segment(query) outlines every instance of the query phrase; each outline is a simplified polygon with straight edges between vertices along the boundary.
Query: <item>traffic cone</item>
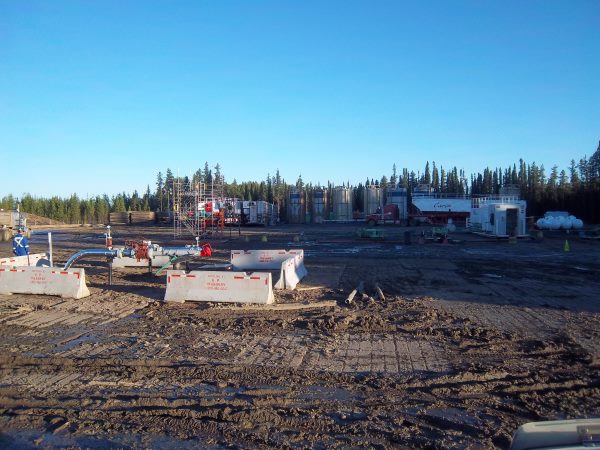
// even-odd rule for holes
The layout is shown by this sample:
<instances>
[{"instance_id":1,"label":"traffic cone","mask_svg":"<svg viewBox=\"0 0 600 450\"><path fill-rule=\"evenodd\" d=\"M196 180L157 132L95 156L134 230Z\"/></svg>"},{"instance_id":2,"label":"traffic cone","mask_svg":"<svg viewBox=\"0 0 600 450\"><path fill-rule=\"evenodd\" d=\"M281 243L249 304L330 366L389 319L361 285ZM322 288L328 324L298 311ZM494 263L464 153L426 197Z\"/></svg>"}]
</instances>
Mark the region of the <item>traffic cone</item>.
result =
<instances>
[{"instance_id":1,"label":"traffic cone","mask_svg":"<svg viewBox=\"0 0 600 450\"><path fill-rule=\"evenodd\" d=\"M565 240L564 247L564 252L570 252L570 248L569 241L567 240Z\"/></svg>"}]
</instances>

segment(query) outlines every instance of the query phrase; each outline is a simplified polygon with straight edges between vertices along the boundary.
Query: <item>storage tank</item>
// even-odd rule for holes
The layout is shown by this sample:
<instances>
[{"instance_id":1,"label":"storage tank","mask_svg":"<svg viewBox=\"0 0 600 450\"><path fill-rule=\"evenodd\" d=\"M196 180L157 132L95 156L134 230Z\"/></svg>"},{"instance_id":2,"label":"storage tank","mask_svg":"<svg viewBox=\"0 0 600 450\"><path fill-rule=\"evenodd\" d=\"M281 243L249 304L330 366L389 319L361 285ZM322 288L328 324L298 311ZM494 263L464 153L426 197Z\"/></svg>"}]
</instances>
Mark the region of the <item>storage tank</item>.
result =
<instances>
[{"instance_id":1,"label":"storage tank","mask_svg":"<svg viewBox=\"0 0 600 450\"><path fill-rule=\"evenodd\" d=\"M333 214L334 220L342 221L351 220L353 219L352 211L352 191L350 188L342 187L335 187L333 194Z\"/></svg>"},{"instance_id":2,"label":"storage tank","mask_svg":"<svg viewBox=\"0 0 600 450\"><path fill-rule=\"evenodd\" d=\"M288 209L288 213L287 218L289 223L295 224L299 224L304 223L305 219L305 210L304 191L294 188L290 190L289 196Z\"/></svg>"},{"instance_id":3,"label":"storage tank","mask_svg":"<svg viewBox=\"0 0 600 450\"><path fill-rule=\"evenodd\" d=\"M407 189L405 188L397 187L395 188L388 189L386 197L386 205L393 204L398 206L399 212L399 220L406 220L408 216L407 195Z\"/></svg>"},{"instance_id":4,"label":"storage tank","mask_svg":"<svg viewBox=\"0 0 600 450\"><path fill-rule=\"evenodd\" d=\"M313 223L321 223L325 220L327 212L327 191L323 189L317 189L313 191L312 200L312 219Z\"/></svg>"},{"instance_id":5,"label":"storage tank","mask_svg":"<svg viewBox=\"0 0 600 450\"><path fill-rule=\"evenodd\" d=\"M366 215L376 213L378 212L378 209L383 207L382 202L382 190L379 186L375 185L369 185L365 187L364 200L364 214Z\"/></svg>"}]
</instances>

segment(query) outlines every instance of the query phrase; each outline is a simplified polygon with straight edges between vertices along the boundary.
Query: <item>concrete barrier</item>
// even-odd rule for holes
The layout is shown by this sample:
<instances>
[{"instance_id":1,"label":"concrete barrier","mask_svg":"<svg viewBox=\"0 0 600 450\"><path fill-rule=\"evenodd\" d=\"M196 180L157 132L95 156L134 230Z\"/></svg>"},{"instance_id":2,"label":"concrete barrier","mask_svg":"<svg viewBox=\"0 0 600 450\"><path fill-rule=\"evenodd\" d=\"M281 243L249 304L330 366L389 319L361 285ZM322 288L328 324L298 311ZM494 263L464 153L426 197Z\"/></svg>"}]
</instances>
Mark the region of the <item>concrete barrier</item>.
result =
<instances>
[{"instance_id":1,"label":"concrete barrier","mask_svg":"<svg viewBox=\"0 0 600 450\"><path fill-rule=\"evenodd\" d=\"M302 261L304 257L304 253L302 249L296 249L294 250L251 250L247 251L239 250L232 250L230 260L235 270L247 270L251 269L264 270L277 270L281 268L281 264L288 259L300 254Z\"/></svg>"},{"instance_id":2,"label":"concrete barrier","mask_svg":"<svg viewBox=\"0 0 600 450\"><path fill-rule=\"evenodd\" d=\"M0 294L30 294L53 295L60 296L64 298L75 298L77 299L91 295L86 285L84 268L64 270L53 267L17 267L13 268L5 267L0 267Z\"/></svg>"},{"instance_id":3,"label":"concrete barrier","mask_svg":"<svg viewBox=\"0 0 600 450\"><path fill-rule=\"evenodd\" d=\"M244 273L213 271L192 271L188 273L181 270L167 270L167 285L164 300L170 302L198 301L215 302L246 303L273 304L274 300L272 285L272 278L270 273L261 273L257 272L248 274Z\"/></svg>"},{"instance_id":4,"label":"concrete barrier","mask_svg":"<svg viewBox=\"0 0 600 450\"><path fill-rule=\"evenodd\" d=\"M304 278L308 273L303 263L303 255L297 255L289 258L281 264L280 277L275 285L275 289L282 289L293 290L303 277Z\"/></svg>"},{"instance_id":5,"label":"concrete barrier","mask_svg":"<svg viewBox=\"0 0 600 450\"><path fill-rule=\"evenodd\" d=\"M42 259L47 259L47 255L44 253L42 254L33 254L22 256L15 256L7 258L0 258L0 266L11 266L15 267L26 266L36 266L37 262Z\"/></svg>"},{"instance_id":6,"label":"concrete barrier","mask_svg":"<svg viewBox=\"0 0 600 450\"><path fill-rule=\"evenodd\" d=\"M139 260L139 262L136 258L126 257L116 258L113 261L113 268L136 267L148 267L148 260ZM169 256L157 255L152 258L152 267L157 268L161 267L165 264L169 262L170 258Z\"/></svg>"}]
</instances>

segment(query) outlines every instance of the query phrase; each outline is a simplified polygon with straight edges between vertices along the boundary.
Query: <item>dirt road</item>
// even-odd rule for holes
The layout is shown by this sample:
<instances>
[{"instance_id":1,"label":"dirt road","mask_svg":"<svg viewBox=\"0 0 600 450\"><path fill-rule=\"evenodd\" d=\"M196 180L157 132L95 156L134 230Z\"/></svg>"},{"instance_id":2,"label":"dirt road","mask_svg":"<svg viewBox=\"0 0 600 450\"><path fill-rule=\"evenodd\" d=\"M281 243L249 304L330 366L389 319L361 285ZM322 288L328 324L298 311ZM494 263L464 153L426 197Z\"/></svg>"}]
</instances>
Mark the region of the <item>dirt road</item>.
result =
<instances>
[{"instance_id":1,"label":"dirt road","mask_svg":"<svg viewBox=\"0 0 600 450\"><path fill-rule=\"evenodd\" d=\"M165 276L156 277L143 269L117 269L110 287L104 260L84 259L76 265L86 269L91 296L80 300L24 295L0 296L0 447L165 448L508 448L512 431L527 421L600 416L600 243L563 235L508 244L457 232L453 244L416 243L420 229L414 229L410 245L404 242L404 228L387 227L383 242L356 238L357 225L320 225L230 230L210 240L216 253L209 261L226 262L232 249L275 248L304 248L308 275L295 291L276 291L277 308L190 303L164 304ZM53 231L55 261L63 262L79 249L103 247L102 228L81 227ZM145 238L171 246L174 242L170 228L113 228L116 246L131 238ZM32 236L32 251L46 251L46 235L41 233ZM356 287L362 288L349 305L345 300ZM9 256L9 243L1 243L0 256ZM570 252L564 252L564 240L569 238Z\"/></svg>"}]
</instances>

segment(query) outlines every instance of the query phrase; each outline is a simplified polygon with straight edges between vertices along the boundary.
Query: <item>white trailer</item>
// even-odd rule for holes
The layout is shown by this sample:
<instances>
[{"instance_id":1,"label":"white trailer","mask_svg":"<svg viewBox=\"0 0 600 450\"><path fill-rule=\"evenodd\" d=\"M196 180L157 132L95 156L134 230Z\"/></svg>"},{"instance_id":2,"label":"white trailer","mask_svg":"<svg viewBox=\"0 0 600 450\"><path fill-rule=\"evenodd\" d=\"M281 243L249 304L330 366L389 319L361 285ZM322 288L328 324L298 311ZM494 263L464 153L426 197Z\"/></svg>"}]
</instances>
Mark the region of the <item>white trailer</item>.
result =
<instances>
[{"instance_id":1,"label":"white trailer","mask_svg":"<svg viewBox=\"0 0 600 450\"><path fill-rule=\"evenodd\" d=\"M497 198L474 198L470 216L467 222L467 226L471 231L489 234L498 237L523 236L527 234L526 221L526 201L517 199L513 197L501 197Z\"/></svg>"},{"instance_id":2,"label":"white trailer","mask_svg":"<svg viewBox=\"0 0 600 450\"><path fill-rule=\"evenodd\" d=\"M278 212L276 206L266 201L243 201L239 203L243 206L241 207L243 214L242 224L247 225L273 225L277 223Z\"/></svg>"}]
</instances>

